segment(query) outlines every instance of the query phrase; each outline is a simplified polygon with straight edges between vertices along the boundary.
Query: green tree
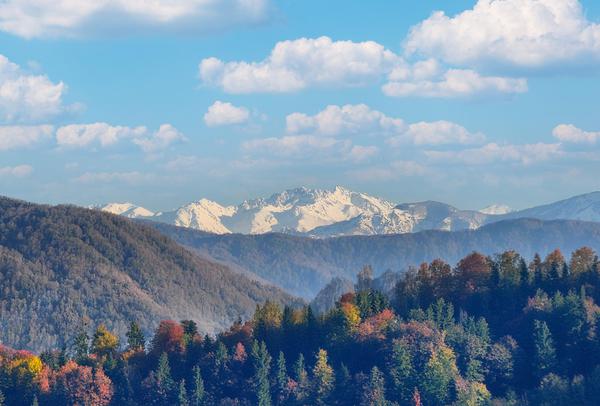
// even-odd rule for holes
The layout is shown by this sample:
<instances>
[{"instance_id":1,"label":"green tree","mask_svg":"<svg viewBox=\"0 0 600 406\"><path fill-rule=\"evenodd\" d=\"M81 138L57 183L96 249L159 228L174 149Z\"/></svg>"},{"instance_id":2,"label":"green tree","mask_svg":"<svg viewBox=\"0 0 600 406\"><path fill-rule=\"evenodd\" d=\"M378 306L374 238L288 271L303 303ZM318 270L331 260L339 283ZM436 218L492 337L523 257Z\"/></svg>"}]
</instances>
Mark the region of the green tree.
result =
<instances>
[{"instance_id":1,"label":"green tree","mask_svg":"<svg viewBox=\"0 0 600 406\"><path fill-rule=\"evenodd\" d=\"M258 406L271 406L270 385L269 379L271 363L271 357L264 341L259 344L256 340L253 342L251 355L254 369L254 374L253 378L255 394L257 403Z\"/></svg>"},{"instance_id":2,"label":"green tree","mask_svg":"<svg viewBox=\"0 0 600 406\"><path fill-rule=\"evenodd\" d=\"M189 401L188 399L186 387L184 378L180 382L179 386L178 401L179 406L189 406Z\"/></svg>"},{"instance_id":3,"label":"green tree","mask_svg":"<svg viewBox=\"0 0 600 406\"><path fill-rule=\"evenodd\" d=\"M73 347L75 360L79 361L83 360L87 358L89 354L89 336L83 328L76 336L74 339L74 343Z\"/></svg>"},{"instance_id":4,"label":"green tree","mask_svg":"<svg viewBox=\"0 0 600 406\"><path fill-rule=\"evenodd\" d=\"M288 379L286 363L284 354L281 350L278 355L277 364L276 378L277 392L277 398L278 404L284 404L286 399L287 387Z\"/></svg>"},{"instance_id":5,"label":"green tree","mask_svg":"<svg viewBox=\"0 0 600 406\"><path fill-rule=\"evenodd\" d=\"M389 364L389 373L391 378L391 382L393 386L393 398L402 402L407 403L412 399L414 387L416 386L414 380L414 370L411 357L411 354L405 342L401 340L394 340L392 348L392 355Z\"/></svg>"},{"instance_id":6,"label":"green tree","mask_svg":"<svg viewBox=\"0 0 600 406\"><path fill-rule=\"evenodd\" d=\"M371 371L369 379L363 388L363 392L361 404L363 406L386 406L388 403L385 397L385 380L383 375L379 369L375 365Z\"/></svg>"},{"instance_id":7,"label":"green tree","mask_svg":"<svg viewBox=\"0 0 600 406\"><path fill-rule=\"evenodd\" d=\"M169 360L166 352L163 352L160 357L157 368L155 372L157 387L157 394L159 398L167 402L172 398L173 392L175 389L175 383L172 377L171 373L171 369L169 364Z\"/></svg>"},{"instance_id":8,"label":"green tree","mask_svg":"<svg viewBox=\"0 0 600 406\"><path fill-rule=\"evenodd\" d=\"M451 390L454 380L458 374L456 364L455 355L451 349L445 346L441 346L433 351L425 367L421 381L422 393L426 405L444 405L451 402Z\"/></svg>"},{"instance_id":9,"label":"green tree","mask_svg":"<svg viewBox=\"0 0 600 406\"><path fill-rule=\"evenodd\" d=\"M300 353L297 360L294 364L293 368L294 378L297 384L297 388L295 394L296 400L301 401L308 396L309 387L308 374L305 365L304 354Z\"/></svg>"},{"instance_id":10,"label":"green tree","mask_svg":"<svg viewBox=\"0 0 600 406\"><path fill-rule=\"evenodd\" d=\"M556 352L552 335L545 321L534 320L534 331L533 333L534 347L533 370L536 378L540 379L549 373L552 372L556 365Z\"/></svg>"},{"instance_id":11,"label":"green tree","mask_svg":"<svg viewBox=\"0 0 600 406\"><path fill-rule=\"evenodd\" d=\"M315 404L320 405L327 405L329 396L333 390L335 378L334 377L334 372L332 368L328 363L327 352L320 348L316 356L316 362L313 371L314 387L313 389Z\"/></svg>"},{"instance_id":12,"label":"green tree","mask_svg":"<svg viewBox=\"0 0 600 406\"><path fill-rule=\"evenodd\" d=\"M128 346L128 349L131 350L137 351L145 349L145 337L139 325L136 321L131 321L128 332L126 334Z\"/></svg>"},{"instance_id":13,"label":"green tree","mask_svg":"<svg viewBox=\"0 0 600 406\"><path fill-rule=\"evenodd\" d=\"M197 365L193 367L193 377L194 385L191 403L194 406L200 406L204 405L205 397L206 397L205 393L204 382L202 378L201 373L200 367Z\"/></svg>"}]
</instances>

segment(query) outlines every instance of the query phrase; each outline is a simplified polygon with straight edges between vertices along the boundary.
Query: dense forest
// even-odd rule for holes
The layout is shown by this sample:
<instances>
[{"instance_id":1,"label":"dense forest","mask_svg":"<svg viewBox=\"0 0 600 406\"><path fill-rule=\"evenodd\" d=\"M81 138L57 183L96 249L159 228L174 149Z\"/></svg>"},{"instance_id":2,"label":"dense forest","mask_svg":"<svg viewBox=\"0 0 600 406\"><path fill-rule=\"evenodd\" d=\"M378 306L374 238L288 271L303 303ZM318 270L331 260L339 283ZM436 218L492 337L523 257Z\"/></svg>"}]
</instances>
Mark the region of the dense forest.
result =
<instances>
[{"instance_id":1,"label":"dense forest","mask_svg":"<svg viewBox=\"0 0 600 406\"><path fill-rule=\"evenodd\" d=\"M217 235L194 230L157 223L149 223L169 237L208 259L257 276L278 286L293 294L310 300L334 277L354 278L356 272L366 264L370 264L377 275L389 270L403 273L409 266L442 258L451 263L456 262L471 252L475 251L488 255L507 250L516 250L524 256L530 258L537 252L548 252L558 247L564 252L570 252L584 245L600 251L600 223L565 220L546 221L531 219L515 219L489 224L479 229L450 232L446 231L427 231L395 235L353 236L319 239L282 234L244 235L239 234Z\"/></svg>"},{"instance_id":2,"label":"dense forest","mask_svg":"<svg viewBox=\"0 0 600 406\"><path fill-rule=\"evenodd\" d=\"M194 319L204 331L217 332L227 327L239 317L250 318L256 305L270 299L279 303L291 303L296 300L281 290L252 281L223 266L198 257L152 228L115 215L69 206L50 206L33 204L0 197L0 343L33 350L69 345L81 325L104 323L124 340L130 320L135 319L147 334L164 318Z\"/></svg>"},{"instance_id":3,"label":"dense forest","mask_svg":"<svg viewBox=\"0 0 600 406\"><path fill-rule=\"evenodd\" d=\"M354 293L343 293L332 310L317 316L310 307L282 307L272 302L257 306L253 319L236 323L215 337L200 334L194 321L161 321L151 337L145 337L137 322L132 320L123 343L103 325L81 329L71 347L46 351L38 355L2 347L0 351L0 386L2 402L8 405L146 405L428 405L600 405L600 307L600 260L591 248L579 248L566 260L558 249L543 259L536 254L529 263L514 250L488 257L474 252L463 258L453 267L439 259L406 272L389 296L373 288L372 268L366 266L358 275Z\"/></svg>"}]
</instances>

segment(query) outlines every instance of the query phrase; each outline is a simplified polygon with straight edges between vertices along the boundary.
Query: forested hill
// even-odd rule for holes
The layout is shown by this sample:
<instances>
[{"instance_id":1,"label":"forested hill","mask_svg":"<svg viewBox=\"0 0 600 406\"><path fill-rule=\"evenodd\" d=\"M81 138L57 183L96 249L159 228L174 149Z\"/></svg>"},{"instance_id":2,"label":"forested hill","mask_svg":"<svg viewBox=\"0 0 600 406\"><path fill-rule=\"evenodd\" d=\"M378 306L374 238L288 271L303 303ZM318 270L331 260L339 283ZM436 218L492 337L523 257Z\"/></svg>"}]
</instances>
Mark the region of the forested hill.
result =
<instances>
[{"instance_id":1,"label":"forested hill","mask_svg":"<svg viewBox=\"0 0 600 406\"><path fill-rule=\"evenodd\" d=\"M181 244L191 247L204 256L256 274L262 278L282 287L291 293L312 299L335 275L351 279L366 264L370 264L378 275L388 270L403 271L412 266L438 258L443 258L452 264L471 252L476 251L486 254L492 254L508 250L516 250L529 259L537 252L549 252L556 248L569 253L581 246L589 246L600 251L600 223L564 220L546 221L527 219L517 219L498 222L473 230L451 232L433 231L396 235L339 237L326 239L314 239L281 234L243 235L236 234L218 235L156 223L152 225Z\"/></svg>"},{"instance_id":2,"label":"forested hill","mask_svg":"<svg viewBox=\"0 0 600 406\"><path fill-rule=\"evenodd\" d=\"M239 275L224 266L199 258L152 228L118 216L70 206L44 206L0 197L0 342L14 347L31 349L56 348L70 344L70 339L86 324L104 323L122 337L132 320L137 320L147 332L164 318L195 320L203 332L212 332L222 329L238 318L251 316L257 304L267 299L288 303L295 299L280 290L257 283Z\"/></svg>"}]
</instances>

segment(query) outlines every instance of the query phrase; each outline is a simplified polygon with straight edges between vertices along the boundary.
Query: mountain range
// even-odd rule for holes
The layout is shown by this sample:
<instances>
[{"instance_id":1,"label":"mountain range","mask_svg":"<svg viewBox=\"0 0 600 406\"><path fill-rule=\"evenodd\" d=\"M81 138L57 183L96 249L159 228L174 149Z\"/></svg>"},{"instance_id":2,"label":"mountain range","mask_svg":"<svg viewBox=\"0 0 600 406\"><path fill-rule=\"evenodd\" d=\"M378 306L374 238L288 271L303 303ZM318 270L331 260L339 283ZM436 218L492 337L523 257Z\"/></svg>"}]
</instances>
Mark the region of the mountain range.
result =
<instances>
[{"instance_id":1,"label":"mountain range","mask_svg":"<svg viewBox=\"0 0 600 406\"><path fill-rule=\"evenodd\" d=\"M195 255L149 226L110 214L69 206L45 206L0 197L0 343L23 349L38 350L72 345L70 340L83 328L103 323L123 339L131 321L136 319L148 335L162 319L194 319L203 333L214 333L222 330L239 318L251 317L257 304L270 300L280 303L299 303L295 298L272 285L265 285L239 274L226 266Z\"/></svg>"},{"instance_id":2,"label":"mountain range","mask_svg":"<svg viewBox=\"0 0 600 406\"><path fill-rule=\"evenodd\" d=\"M172 211L155 213L142 207L130 203L101 205L94 208L132 218L149 220L219 234L260 234L276 232L323 238L336 236L402 234L428 230L441 230L445 231L474 230L486 224L508 219L535 218L546 220L562 219L592 221L600 221L600 192L589 193L546 205L515 211L504 205L492 205L480 210L462 210L445 203L430 201L397 204L384 199L353 191L338 186L330 190L302 188L291 189L268 197L245 201L237 205L225 206L211 200L203 199L190 203Z\"/></svg>"},{"instance_id":3,"label":"mountain range","mask_svg":"<svg viewBox=\"0 0 600 406\"><path fill-rule=\"evenodd\" d=\"M536 252L543 256L559 247L566 255L583 246L588 246L600 253L600 223L568 220L507 219L485 225L475 230L463 230L451 232L433 230L401 234L366 236L349 236L318 239L309 237L276 233L254 235L232 234L215 234L154 222L148 223L158 230L202 257L213 262L217 262L257 280L268 281L295 295L311 299L332 279L338 277L352 280L364 265L372 265L376 277L388 271L403 272L411 266L441 258L452 264L475 250L488 256L508 250L516 250L530 260Z\"/></svg>"}]
</instances>

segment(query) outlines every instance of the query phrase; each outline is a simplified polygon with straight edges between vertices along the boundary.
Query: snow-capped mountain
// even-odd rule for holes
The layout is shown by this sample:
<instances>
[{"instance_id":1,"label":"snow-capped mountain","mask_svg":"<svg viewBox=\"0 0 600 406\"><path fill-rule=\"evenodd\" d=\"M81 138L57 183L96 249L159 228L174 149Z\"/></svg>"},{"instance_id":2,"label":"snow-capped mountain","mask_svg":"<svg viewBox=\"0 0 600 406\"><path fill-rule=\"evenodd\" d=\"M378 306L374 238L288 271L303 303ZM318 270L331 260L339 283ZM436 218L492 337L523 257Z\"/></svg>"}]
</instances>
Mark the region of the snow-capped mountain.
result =
<instances>
[{"instance_id":1,"label":"snow-capped mountain","mask_svg":"<svg viewBox=\"0 0 600 406\"><path fill-rule=\"evenodd\" d=\"M493 205L481 210L461 210L447 204L433 201L398 204L362 193L356 192L338 186L330 190L302 188L291 189L268 197L245 201L238 205L225 206L207 199L198 200L172 211L156 213L131 203L111 204L94 208L129 217L147 219L218 234L236 233L255 234L278 232L323 237L355 235L401 234L426 230L437 230L452 231L478 228L482 225L505 219L526 218L537 218L545 220L566 219L600 221L600 192L578 196L551 204L518 211L511 211L507 206Z\"/></svg>"},{"instance_id":2,"label":"snow-capped mountain","mask_svg":"<svg viewBox=\"0 0 600 406\"><path fill-rule=\"evenodd\" d=\"M89 207L95 209L96 209L130 218L150 217L156 215L153 212L143 207L135 205L131 203L111 203L106 205L94 206Z\"/></svg>"},{"instance_id":3,"label":"snow-capped mountain","mask_svg":"<svg viewBox=\"0 0 600 406\"><path fill-rule=\"evenodd\" d=\"M502 215L507 214L514 211L513 209L506 205L498 204L493 204L479 210L480 213L482 213L490 215Z\"/></svg>"}]
</instances>

